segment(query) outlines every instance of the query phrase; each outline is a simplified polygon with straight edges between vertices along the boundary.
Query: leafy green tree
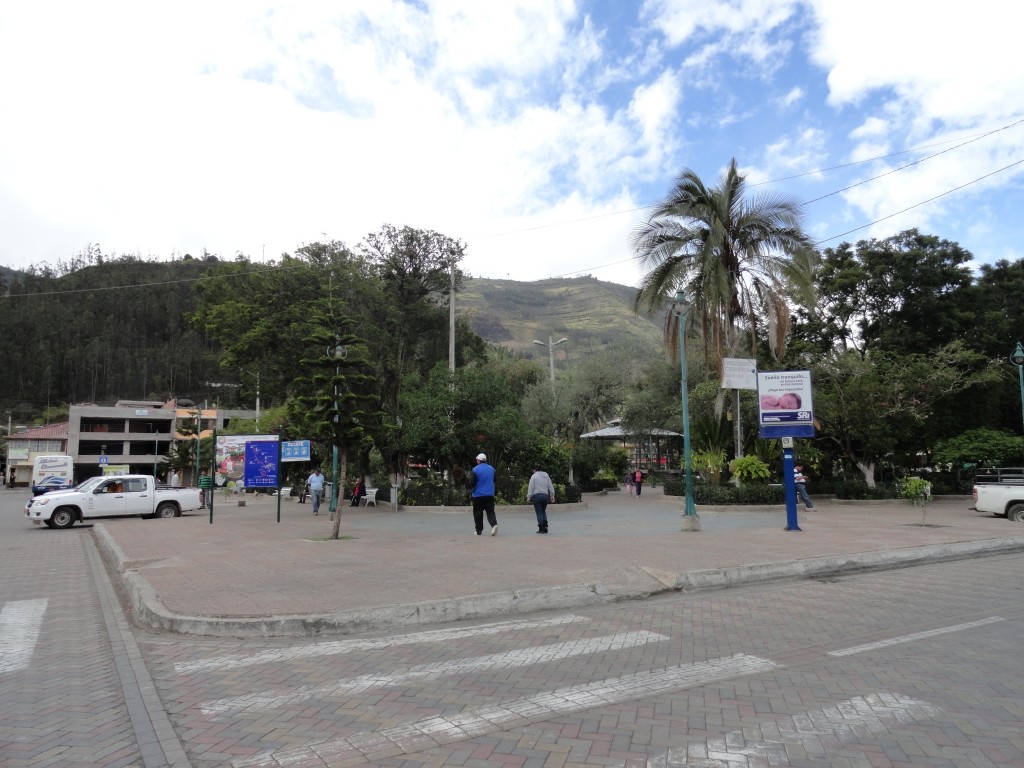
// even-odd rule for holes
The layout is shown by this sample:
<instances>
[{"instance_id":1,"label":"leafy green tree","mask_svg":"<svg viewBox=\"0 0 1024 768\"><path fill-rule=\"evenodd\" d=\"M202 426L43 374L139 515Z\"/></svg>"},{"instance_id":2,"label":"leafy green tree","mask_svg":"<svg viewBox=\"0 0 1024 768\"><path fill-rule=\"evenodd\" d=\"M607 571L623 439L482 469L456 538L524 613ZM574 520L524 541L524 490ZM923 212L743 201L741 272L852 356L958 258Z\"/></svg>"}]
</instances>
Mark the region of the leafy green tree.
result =
<instances>
[{"instance_id":1,"label":"leafy green tree","mask_svg":"<svg viewBox=\"0 0 1024 768\"><path fill-rule=\"evenodd\" d=\"M905 355L876 353L866 356L854 351L836 353L815 363L811 368L815 391L815 416L818 423L818 439L836 449L840 456L858 469L869 487L875 486L875 467L879 459L898 450L914 453L924 451L929 447L923 441L923 428L939 401L957 394L976 384L992 379L994 373L989 367L978 370L979 356L956 341L927 355Z\"/></svg>"},{"instance_id":2,"label":"leafy green tree","mask_svg":"<svg viewBox=\"0 0 1024 768\"><path fill-rule=\"evenodd\" d=\"M997 430L983 427L970 430L955 437L937 443L932 457L936 462L955 465L976 464L982 466L1003 466L1020 460L1024 453L1024 437L1002 430Z\"/></svg>"},{"instance_id":3,"label":"leafy green tree","mask_svg":"<svg viewBox=\"0 0 1024 768\"><path fill-rule=\"evenodd\" d=\"M361 329L373 346L380 404L381 423L378 431L377 445L394 474L400 472L403 459L400 449L399 401L407 374L415 372L425 376L437 362L448 358L449 304L452 294L461 288L464 276L458 266L464 256L465 244L458 240L430 230L384 225L379 231L368 235L357 248L376 287L374 300L367 304L368 314L366 325ZM456 354L471 347L457 345ZM466 326L462 324L463 340L467 339ZM463 355L456 364L467 362Z\"/></svg>"},{"instance_id":4,"label":"leafy green tree","mask_svg":"<svg viewBox=\"0 0 1024 768\"><path fill-rule=\"evenodd\" d=\"M338 475L333 478L335 485L333 492L339 494L345 488L349 453L369 446L372 441L365 424L370 420L369 411L377 402L373 394L374 380L365 341L350 331L355 321L345 313L346 304L332 296L322 299L304 325L307 331L300 360L301 374L294 379L295 396L289 403L289 418L294 427L331 450L336 446L339 454ZM332 517L334 524L331 537L336 539L340 536L340 507Z\"/></svg>"},{"instance_id":5,"label":"leafy green tree","mask_svg":"<svg viewBox=\"0 0 1024 768\"><path fill-rule=\"evenodd\" d=\"M862 240L853 245L846 243L823 253L817 271L817 304L798 310L795 330L796 344L816 353L825 353L833 349L855 350L864 355L875 349L893 353L915 353L940 347L953 339L966 337L973 321L970 266L973 256L958 244L911 229L882 240Z\"/></svg>"},{"instance_id":6,"label":"leafy green tree","mask_svg":"<svg viewBox=\"0 0 1024 768\"><path fill-rule=\"evenodd\" d=\"M633 246L638 259L651 269L643 278L635 307L658 311L682 288L693 303L687 318L701 329L706 355L718 360L737 349L737 330L745 325L755 349L757 336L765 336L774 355L783 349L789 325L788 284L808 285L811 275L800 270L809 263L791 258L810 249L811 241L800 226L800 206L795 202L771 194L751 196L733 158L718 185L709 188L693 170L683 170L674 187L634 235ZM666 317L666 339L674 353L678 321L671 312Z\"/></svg>"}]
</instances>

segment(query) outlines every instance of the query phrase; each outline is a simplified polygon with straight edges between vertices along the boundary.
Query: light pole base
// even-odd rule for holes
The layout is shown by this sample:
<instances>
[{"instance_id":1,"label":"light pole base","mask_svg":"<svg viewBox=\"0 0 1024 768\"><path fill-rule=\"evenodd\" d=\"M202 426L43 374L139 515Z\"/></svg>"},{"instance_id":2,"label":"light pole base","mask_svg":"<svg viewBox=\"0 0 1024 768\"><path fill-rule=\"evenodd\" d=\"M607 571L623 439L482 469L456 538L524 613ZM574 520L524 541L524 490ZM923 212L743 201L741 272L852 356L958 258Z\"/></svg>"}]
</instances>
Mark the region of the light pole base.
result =
<instances>
[{"instance_id":1,"label":"light pole base","mask_svg":"<svg viewBox=\"0 0 1024 768\"><path fill-rule=\"evenodd\" d=\"M688 515L684 514L682 517L681 531L686 532L693 532L701 530L700 523L700 518L698 514Z\"/></svg>"}]
</instances>

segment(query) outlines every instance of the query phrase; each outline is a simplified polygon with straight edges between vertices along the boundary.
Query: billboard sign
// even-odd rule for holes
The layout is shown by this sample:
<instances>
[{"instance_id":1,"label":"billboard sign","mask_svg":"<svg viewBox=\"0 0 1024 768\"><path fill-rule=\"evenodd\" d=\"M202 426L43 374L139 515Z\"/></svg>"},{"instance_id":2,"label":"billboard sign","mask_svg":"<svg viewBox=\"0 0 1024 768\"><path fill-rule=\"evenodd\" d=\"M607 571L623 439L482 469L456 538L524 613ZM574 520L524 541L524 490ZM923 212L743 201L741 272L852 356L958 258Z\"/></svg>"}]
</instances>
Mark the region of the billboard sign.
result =
<instances>
[{"instance_id":1,"label":"billboard sign","mask_svg":"<svg viewBox=\"0 0 1024 768\"><path fill-rule=\"evenodd\" d=\"M278 435L218 435L215 450L215 484L219 487L245 483L245 473L246 444L250 442L278 442Z\"/></svg>"},{"instance_id":2,"label":"billboard sign","mask_svg":"<svg viewBox=\"0 0 1024 768\"><path fill-rule=\"evenodd\" d=\"M776 371L774 372L759 372L757 376L759 404L759 435L763 438L796 437L813 437L814 433L811 379L809 371Z\"/></svg>"},{"instance_id":3,"label":"billboard sign","mask_svg":"<svg viewBox=\"0 0 1024 768\"><path fill-rule=\"evenodd\" d=\"M721 389L740 389L757 390L758 386L757 377L757 364L755 359L723 358L722 363L722 370Z\"/></svg>"},{"instance_id":4,"label":"billboard sign","mask_svg":"<svg viewBox=\"0 0 1024 768\"><path fill-rule=\"evenodd\" d=\"M297 441L285 441L281 443L281 462L309 461L311 457L311 449L309 440L299 440Z\"/></svg>"},{"instance_id":5,"label":"billboard sign","mask_svg":"<svg viewBox=\"0 0 1024 768\"><path fill-rule=\"evenodd\" d=\"M276 438L272 441L248 441L245 445L245 457L244 484L246 488L276 488L278 484L278 454L279 443Z\"/></svg>"}]
</instances>

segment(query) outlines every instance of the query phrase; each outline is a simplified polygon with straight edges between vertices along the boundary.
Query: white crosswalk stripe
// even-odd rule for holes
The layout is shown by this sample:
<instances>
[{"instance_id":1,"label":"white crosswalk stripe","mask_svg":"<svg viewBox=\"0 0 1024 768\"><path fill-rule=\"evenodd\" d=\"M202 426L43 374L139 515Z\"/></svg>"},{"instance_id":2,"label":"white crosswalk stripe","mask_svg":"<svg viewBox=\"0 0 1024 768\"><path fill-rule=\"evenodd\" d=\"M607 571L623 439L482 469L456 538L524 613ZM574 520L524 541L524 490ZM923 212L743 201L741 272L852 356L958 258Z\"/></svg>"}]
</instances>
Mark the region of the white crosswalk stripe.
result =
<instances>
[{"instance_id":1,"label":"white crosswalk stripe","mask_svg":"<svg viewBox=\"0 0 1024 768\"><path fill-rule=\"evenodd\" d=\"M13 671L26 668L30 663L38 638L44 614L48 603L48 599L35 599L7 603L0 612L0 673Z\"/></svg>"},{"instance_id":2,"label":"white crosswalk stripe","mask_svg":"<svg viewBox=\"0 0 1024 768\"><path fill-rule=\"evenodd\" d=\"M206 704L201 708L204 714L211 715L240 710L255 711L274 708L318 697L348 695L376 688L399 685L416 679L437 679L441 677L493 669L507 669L560 660L572 657L609 651L615 651L670 639L664 635L643 631L635 631L600 637L514 650L472 658L446 661L414 666L405 670L386 675L368 675L319 686L304 687L292 692L276 695L256 694L224 699Z\"/></svg>"},{"instance_id":3,"label":"white crosswalk stripe","mask_svg":"<svg viewBox=\"0 0 1024 768\"><path fill-rule=\"evenodd\" d=\"M233 669L247 666L285 662L299 659L343 654L364 650L377 650L412 644L446 642L467 638L499 634L510 632L588 622L588 618L572 615L564 615L540 620L488 623L489 624L419 632L376 639L353 639L320 643L304 646L270 650L244 655L239 654L178 663L174 668L177 674Z\"/></svg>"},{"instance_id":4,"label":"white crosswalk stripe","mask_svg":"<svg viewBox=\"0 0 1024 768\"><path fill-rule=\"evenodd\" d=\"M880 692L861 697L856 697L832 706L779 721L765 721L756 726L729 732L722 737L688 745L684 748L670 749L663 755L648 761L648 768L682 768L686 766L705 768L758 768L762 766L790 766L787 744L798 747L803 762L810 756L825 758L826 750L821 738L833 738L844 743L866 738L877 738L888 733L893 724L905 724L936 716L941 711L933 705L894 693ZM870 766L866 758L860 755L863 765ZM831 748L831 758L836 761L835 749ZM751 733L760 735L760 739L750 737Z\"/></svg>"},{"instance_id":5,"label":"white crosswalk stripe","mask_svg":"<svg viewBox=\"0 0 1024 768\"><path fill-rule=\"evenodd\" d=\"M777 667L771 661L741 654L736 656L562 688L528 697L463 712L456 715L435 717L408 724L357 734L341 739L302 748L255 756L234 762L235 768L258 768L286 765L329 765L349 760L366 759L374 753L402 754L423 750L428 748L597 707L616 704L647 696L699 686L743 675L761 673Z\"/></svg>"}]
</instances>

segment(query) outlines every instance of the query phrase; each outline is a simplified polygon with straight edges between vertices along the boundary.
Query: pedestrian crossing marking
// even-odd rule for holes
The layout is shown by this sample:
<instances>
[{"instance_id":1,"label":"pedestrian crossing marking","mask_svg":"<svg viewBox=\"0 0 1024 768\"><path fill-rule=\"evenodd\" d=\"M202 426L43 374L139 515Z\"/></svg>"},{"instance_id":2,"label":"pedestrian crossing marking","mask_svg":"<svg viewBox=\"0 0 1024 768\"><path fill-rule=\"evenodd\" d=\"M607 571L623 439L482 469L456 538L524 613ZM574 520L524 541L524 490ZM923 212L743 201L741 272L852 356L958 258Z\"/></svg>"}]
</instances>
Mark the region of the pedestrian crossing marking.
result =
<instances>
[{"instance_id":1,"label":"pedestrian crossing marking","mask_svg":"<svg viewBox=\"0 0 1024 768\"><path fill-rule=\"evenodd\" d=\"M331 765L349 760L368 760L370 756L407 754L533 722L542 721L602 706L612 705L650 696L703 685L743 675L763 673L778 667L774 662L744 654L566 687L511 701L463 711L455 715L434 717L410 723L357 734L312 746L258 755L236 761L232 765L236 768L267 768L285 765Z\"/></svg>"},{"instance_id":2,"label":"pedestrian crossing marking","mask_svg":"<svg viewBox=\"0 0 1024 768\"><path fill-rule=\"evenodd\" d=\"M37 599L9 602L0 611L0 673L15 671L28 667L32 657L39 634L48 599Z\"/></svg>"},{"instance_id":3,"label":"pedestrian crossing marking","mask_svg":"<svg viewBox=\"0 0 1024 768\"><path fill-rule=\"evenodd\" d=\"M288 693L274 694L259 693L223 699L203 705L201 710L204 715L215 715L237 710L260 711L320 697L350 695L377 688L399 685L413 680L436 679L446 676L491 670L509 669L608 651L612 652L670 639L664 635L643 631L633 631L595 638L585 639L514 650L472 658L445 661L413 666L404 670L385 675L367 675L317 686L304 686Z\"/></svg>"},{"instance_id":4,"label":"pedestrian crossing marking","mask_svg":"<svg viewBox=\"0 0 1024 768\"><path fill-rule=\"evenodd\" d=\"M341 654L364 650L376 650L413 644L442 642L533 629L588 622L587 618L574 615L563 615L544 619L495 623L446 629L425 631L376 639L352 639L320 643L303 646L269 650L245 655L241 654L177 663L174 668L176 674L185 674L217 670L226 670L255 665L285 662L299 659Z\"/></svg>"}]
</instances>

